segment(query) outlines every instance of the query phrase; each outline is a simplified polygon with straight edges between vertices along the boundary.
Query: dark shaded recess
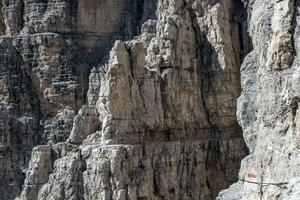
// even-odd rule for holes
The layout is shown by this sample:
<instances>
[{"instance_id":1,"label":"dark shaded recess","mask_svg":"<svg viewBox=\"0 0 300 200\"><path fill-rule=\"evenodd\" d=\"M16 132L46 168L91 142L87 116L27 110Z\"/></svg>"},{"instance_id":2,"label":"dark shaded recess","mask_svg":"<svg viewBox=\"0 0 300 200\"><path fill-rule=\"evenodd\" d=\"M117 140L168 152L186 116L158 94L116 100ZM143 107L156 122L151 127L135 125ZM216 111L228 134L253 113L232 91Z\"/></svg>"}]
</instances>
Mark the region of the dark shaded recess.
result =
<instances>
[{"instance_id":1,"label":"dark shaded recess","mask_svg":"<svg viewBox=\"0 0 300 200\"><path fill-rule=\"evenodd\" d=\"M297 19L299 16L300 15L299 11L300 5L300 1L298 0L294 0L294 10L292 22L292 28L291 32L292 42L293 53L295 57L298 50L297 48L297 44L295 44L296 31L299 31L299 28L297 28L298 26Z\"/></svg>"},{"instance_id":2,"label":"dark shaded recess","mask_svg":"<svg viewBox=\"0 0 300 200\"><path fill-rule=\"evenodd\" d=\"M137 14L136 15L137 29L136 29L134 34L137 34L135 35L139 34L139 32L141 28L140 25L141 27L141 21L143 17L144 9L144 0L141 0L137 1L137 6L136 10Z\"/></svg>"},{"instance_id":3,"label":"dark shaded recess","mask_svg":"<svg viewBox=\"0 0 300 200\"><path fill-rule=\"evenodd\" d=\"M214 80L216 77L210 72L216 71L220 72L224 71L220 66L217 53L202 31L197 21L197 14L188 1L185 1L186 6L189 10L190 15L193 20L192 27L196 35L196 42L198 45L197 57L199 58L199 66L201 66L201 78L200 76L201 84L201 90L203 107L206 113L206 119L209 125L211 132L211 136L208 147L206 158L206 179L207 186L211 191L211 199L216 198L220 189L223 189L215 182L221 178L213 174L222 172L224 181L229 184L238 180L233 176L228 177L228 168L227 164L230 158L222 142L223 138L222 137L223 133L221 127L218 127L215 119L220 118L219 114L210 110L210 105L208 105L208 97L214 96L214 87L215 89ZM238 33L234 32L230 33L234 36L237 34L238 38L232 42L238 42L238 44L232 44L235 48L235 52L238 52L238 58L241 64L245 56L251 51L252 47L251 39L247 31L247 18L248 20L247 12L242 1L240 0L233 0L232 20L231 23L233 27L238 27ZM242 138L242 128L236 123L235 128ZM244 144L246 153L247 147ZM227 187L227 185L223 185L223 187Z\"/></svg>"},{"instance_id":4,"label":"dark shaded recess","mask_svg":"<svg viewBox=\"0 0 300 200\"><path fill-rule=\"evenodd\" d=\"M77 31L77 21L78 5L78 0L67 0L67 4L70 5L68 10L67 11L69 12L69 16L71 16L71 22L67 23L68 24L72 24L71 30L73 31Z\"/></svg>"},{"instance_id":5,"label":"dark shaded recess","mask_svg":"<svg viewBox=\"0 0 300 200\"><path fill-rule=\"evenodd\" d=\"M14 24L9 24L13 27L11 31L12 31L13 34L15 34L19 33L22 29L24 24L24 20L23 18L25 9L24 0L16 0L11 3L11 1L4 1L5 8L11 6L11 4L15 4L15 9L16 7L15 13L17 13L17 14L14 19Z\"/></svg>"},{"instance_id":6,"label":"dark shaded recess","mask_svg":"<svg viewBox=\"0 0 300 200\"><path fill-rule=\"evenodd\" d=\"M240 62L241 66L243 62L246 55L250 53L253 49L252 39L249 33L248 26L249 28L249 21L250 17L248 11L247 12L248 6L248 2L244 0L233 0L233 5L234 5L232 18L233 24L234 25L238 27L239 38L239 47L240 51L239 52ZM244 149L247 155L249 154L249 150L245 142ZM241 127L237 124L238 128L242 131Z\"/></svg>"},{"instance_id":7,"label":"dark shaded recess","mask_svg":"<svg viewBox=\"0 0 300 200\"><path fill-rule=\"evenodd\" d=\"M136 36L140 34L142 24L148 20L151 19L155 19L157 18L156 14L157 4L157 0L129 0L130 3L126 4L128 5L126 15L125 13L126 22L124 25L124 32L123 39L125 40L129 40Z\"/></svg>"},{"instance_id":8,"label":"dark shaded recess","mask_svg":"<svg viewBox=\"0 0 300 200\"><path fill-rule=\"evenodd\" d=\"M12 171L6 172L0 183L0 191L10 191L8 196L4 195L3 199L13 199L16 194L20 191L26 175L22 173L22 167L26 166L29 162L31 149L38 143L39 139L38 131L39 127L39 120L40 115L39 104L37 97L32 88L33 88L31 80L26 72L22 71L21 67L20 67L23 62L21 55L12 47L10 47L11 59L7 62L0 63L0 69L7 73L7 82L9 101L11 106L7 111L7 116L3 116L4 123L8 123L9 129L5 129L5 127L0 128L0 133L1 143L6 144L6 150L4 160L7 166L3 168ZM17 120L23 117L31 117L33 121L30 123ZM29 105L23 107L24 104Z\"/></svg>"},{"instance_id":9,"label":"dark shaded recess","mask_svg":"<svg viewBox=\"0 0 300 200\"><path fill-rule=\"evenodd\" d=\"M248 18L249 18L246 6L243 2L242 0L233 0L233 5L234 5L233 9L232 22L233 25L238 27L239 34L239 38L240 56L240 63L242 63L244 58L247 54L253 50L252 40L248 32Z\"/></svg>"},{"instance_id":10,"label":"dark shaded recess","mask_svg":"<svg viewBox=\"0 0 300 200\"><path fill-rule=\"evenodd\" d=\"M84 179L83 174L87 169L85 160L82 156L82 154L80 157L81 161L81 165L80 172L78 178L76 182L77 182L77 187L76 194L77 198L75 199L80 200L84 200Z\"/></svg>"},{"instance_id":11,"label":"dark shaded recess","mask_svg":"<svg viewBox=\"0 0 300 200\"><path fill-rule=\"evenodd\" d=\"M20 66L23 61L20 54L16 51L14 55L15 59L14 67L10 68L8 73L10 78L9 82L9 86L10 86L8 90L11 103L13 103L15 111L16 116L13 117L31 116L39 120L40 114L39 101L37 98L37 94L35 94L33 88L31 80L27 73L21 70ZM33 141L33 145L38 144L38 134L31 135L27 134L23 135L25 130L17 130L24 125L14 119L13 121L10 121L12 127L16 128L16 137L11 137L12 144L23 144L22 149L31 150L29 149L33 148L23 143L26 141ZM30 98L26 101L30 104L29 108L24 108L20 107L22 98ZM25 157L20 161L22 165L26 164L29 160L27 153L24 153ZM38 121L35 126L38 128L39 124L38 125ZM32 131L36 131L36 129ZM27 128L28 127L22 127Z\"/></svg>"},{"instance_id":12,"label":"dark shaded recess","mask_svg":"<svg viewBox=\"0 0 300 200\"><path fill-rule=\"evenodd\" d=\"M293 117L295 117L297 113L297 111L299 108L299 106L300 98L296 97L292 99L290 106L292 113Z\"/></svg>"},{"instance_id":13,"label":"dark shaded recess","mask_svg":"<svg viewBox=\"0 0 300 200\"><path fill-rule=\"evenodd\" d=\"M0 35L5 34L6 29L3 17L2 9L3 5L2 7L2 1L0 1Z\"/></svg>"}]
</instances>

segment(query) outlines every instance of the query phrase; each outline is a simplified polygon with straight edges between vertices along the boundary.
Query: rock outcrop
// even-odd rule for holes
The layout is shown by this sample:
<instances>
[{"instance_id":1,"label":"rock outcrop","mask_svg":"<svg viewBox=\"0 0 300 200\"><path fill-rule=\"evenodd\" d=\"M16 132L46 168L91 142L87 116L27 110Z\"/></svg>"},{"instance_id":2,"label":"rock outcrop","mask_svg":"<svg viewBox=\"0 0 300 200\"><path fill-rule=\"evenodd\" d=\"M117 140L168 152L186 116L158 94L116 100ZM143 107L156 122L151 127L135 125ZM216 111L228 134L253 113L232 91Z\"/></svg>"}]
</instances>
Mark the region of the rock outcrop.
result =
<instances>
[{"instance_id":1,"label":"rock outcrop","mask_svg":"<svg viewBox=\"0 0 300 200\"><path fill-rule=\"evenodd\" d=\"M298 100L298 26L299 4L297 0L112 0L42 0L1 0L0 7L0 140L0 192L2 200L77 200L86 199L93 200L106 199L154 200L171 199L183 200L238 199L299 199L299 168ZM218 193L235 182L230 188Z\"/></svg>"},{"instance_id":2,"label":"rock outcrop","mask_svg":"<svg viewBox=\"0 0 300 200\"><path fill-rule=\"evenodd\" d=\"M251 35L253 43L253 51L246 56L241 67L242 93L238 100L238 118L243 130L245 140L250 151L250 155L242 161L241 168L239 175L241 180L227 190L222 192L218 199L240 199L244 200L253 199L262 199L291 200L300 198L299 175L300 177L299 124L299 111L298 107L299 97L299 80L300 76L299 71L299 19L299 1L295 0L270 1L266 0L254 0L252 1L245 1L249 15L249 31Z\"/></svg>"}]
</instances>

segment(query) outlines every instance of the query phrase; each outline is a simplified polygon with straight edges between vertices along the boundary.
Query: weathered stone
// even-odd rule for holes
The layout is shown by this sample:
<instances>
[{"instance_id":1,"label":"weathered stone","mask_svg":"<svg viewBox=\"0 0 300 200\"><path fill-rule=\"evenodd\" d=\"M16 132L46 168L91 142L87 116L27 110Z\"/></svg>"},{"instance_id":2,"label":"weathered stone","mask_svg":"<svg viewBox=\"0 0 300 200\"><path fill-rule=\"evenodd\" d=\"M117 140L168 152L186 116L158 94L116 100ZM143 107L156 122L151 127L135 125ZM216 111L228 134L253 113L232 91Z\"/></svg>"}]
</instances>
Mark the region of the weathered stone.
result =
<instances>
[{"instance_id":1,"label":"weathered stone","mask_svg":"<svg viewBox=\"0 0 300 200\"><path fill-rule=\"evenodd\" d=\"M299 151L299 111L298 107L299 93L299 1L288 0L276 1L269 1L253 0L245 2L248 7L248 11L250 18L249 28L253 42L253 51L247 55L241 68L242 93L238 100L238 118L243 130L245 140L250 151L250 155L242 161L241 168L239 175L241 180L237 184L222 192L219 197L220 200L239 199L246 200L251 199L260 199L265 200L274 199L278 200L299 199L299 184L298 182L300 174L299 167L300 160ZM237 198L232 194L239 190L239 198Z\"/></svg>"},{"instance_id":2,"label":"weathered stone","mask_svg":"<svg viewBox=\"0 0 300 200\"><path fill-rule=\"evenodd\" d=\"M52 152L51 146L47 145L48 146L41 146L35 147L32 151L31 158L27 172L26 177L21 196L24 200L36 199L39 191L42 185L48 182L48 180L49 176L53 169L52 158L53 157Z\"/></svg>"},{"instance_id":3,"label":"weathered stone","mask_svg":"<svg viewBox=\"0 0 300 200\"><path fill-rule=\"evenodd\" d=\"M246 156L247 151L236 115L244 132L244 137L251 153L242 163L239 176L248 180L268 182L289 182L286 188L270 187L259 188L254 184L239 182L220 194L218 199L270 199L275 190L279 188L278 199L297 198L299 163L297 149L300 145L297 139L298 99L297 53L298 47L298 4L296 0L269 1L251 0L94 0L87 1L51 0L2 0L1 4L0 31L0 90L0 154L3 158L0 169L0 193L4 194L4 200L9 200L19 196L19 200L112 199L152 200L173 199L184 200L215 199L220 191L236 182L241 159ZM241 92L241 82L243 90L237 105L237 99ZM270 146L265 145L267 137Z\"/></svg>"}]
</instances>

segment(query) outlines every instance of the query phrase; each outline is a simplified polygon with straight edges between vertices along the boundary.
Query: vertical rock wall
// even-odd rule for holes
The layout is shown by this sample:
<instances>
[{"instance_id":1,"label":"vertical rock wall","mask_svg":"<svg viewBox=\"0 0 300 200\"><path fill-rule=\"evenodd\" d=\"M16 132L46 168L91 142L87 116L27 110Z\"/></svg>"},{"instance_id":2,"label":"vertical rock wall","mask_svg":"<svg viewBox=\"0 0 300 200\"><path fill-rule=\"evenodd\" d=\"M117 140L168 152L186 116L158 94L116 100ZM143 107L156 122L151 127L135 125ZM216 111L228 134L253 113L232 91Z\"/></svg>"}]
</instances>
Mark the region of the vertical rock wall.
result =
<instances>
[{"instance_id":1,"label":"vertical rock wall","mask_svg":"<svg viewBox=\"0 0 300 200\"><path fill-rule=\"evenodd\" d=\"M241 68L242 93L238 100L238 118L243 130L245 140L250 151L250 155L243 160L239 175L241 180L239 182L220 194L220 199L261 199L292 200L300 198L300 193L299 180L300 175L299 132L299 111L298 107L299 95L299 1L295 0L269 1L254 0L252 1L245 1L249 15L249 31L251 35L253 43L253 51L247 55Z\"/></svg>"},{"instance_id":2,"label":"vertical rock wall","mask_svg":"<svg viewBox=\"0 0 300 200\"><path fill-rule=\"evenodd\" d=\"M240 93L240 65L244 56L251 47L246 31L247 13L239 0L156 0L91 0L87 1L47 0L6 0L1 2L0 36L0 68L3 75L0 79L0 131L1 141L0 191L3 195L4 200L17 198L22 200L49 199L61 200L72 199L215 199L219 192L237 180L236 175L242 158L246 156L247 149L242 138L242 131L236 120L236 100Z\"/></svg>"}]
</instances>

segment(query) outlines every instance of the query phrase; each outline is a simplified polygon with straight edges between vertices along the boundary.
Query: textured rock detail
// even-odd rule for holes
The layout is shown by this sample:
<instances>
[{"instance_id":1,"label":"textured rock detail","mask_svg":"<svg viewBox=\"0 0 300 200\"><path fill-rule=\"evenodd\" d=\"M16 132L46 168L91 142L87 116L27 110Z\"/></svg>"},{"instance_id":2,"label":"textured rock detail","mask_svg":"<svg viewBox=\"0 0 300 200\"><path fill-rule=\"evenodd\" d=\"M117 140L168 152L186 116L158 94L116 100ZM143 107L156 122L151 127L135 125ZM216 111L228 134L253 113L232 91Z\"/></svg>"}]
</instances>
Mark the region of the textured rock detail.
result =
<instances>
[{"instance_id":1,"label":"textured rock detail","mask_svg":"<svg viewBox=\"0 0 300 200\"><path fill-rule=\"evenodd\" d=\"M51 174L53 169L52 158L52 151L51 146L47 145L48 146L41 146L35 147L32 151L30 163L28 169L26 176L26 179L23 187L23 191L21 195L23 198L21 199L36 199L39 191L42 185L48 182L49 175Z\"/></svg>"},{"instance_id":2,"label":"textured rock detail","mask_svg":"<svg viewBox=\"0 0 300 200\"><path fill-rule=\"evenodd\" d=\"M296 12L295 4L295 0L287 0L285 1L279 1L272 5L274 10L271 20L272 26L271 24L272 32L270 45L268 48L266 56L267 60L266 66L270 68L279 70L289 68L293 63L295 50L294 49L293 29L295 28L293 24L294 16L294 12Z\"/></svg>"},{"instance_id":3,"label":"textured rock detail","mask_svg":"<svg viewBox=\"0 0 300 200\"><path fill-rule=\"evenodd\" d=\"M116 38L126 39L137 32L135 25L146 18L150 17L151 10L155 10L155 4L150 0L140 3L133 1L89 1L93 4L82 5L84 1L37 1L9 0L0 2L0 35L0 71L1 75L0 82L0 123L1 163L0 172L1 176L0 189L3 199L12 199L20 193L29 162L32 148L39 144L54 144L65 141L69 136L73 126L73 121L78 121L77 113L85 103L89 84L88 80L90 69L98 63L108 51ZM94 10L100 10L93 5L101 5L102 10L98 14L96 22L105 21L106 25L100 29L93 29ZM147 13L136 18L140 6L148 8ZM82 20L86 21L87 27L81 27ZM129 6L133 3L139 5L134 9ZM113 15L106 15L109 10ZM98 20L100 17L107 20Z\"/></svg>"},{"instance_id":4,"label":"textured rock detail","mask_svg":"<svg viewBox=\"0 0 300 200\"><path fill-rule=\"evenodd\" d=\"M188 1L184 0L121 0L69 1L65 0L51 1L18 1L10 0L2 3L4 37L0 37L2 62L0 66L4 77L1 81L1 111L9 117L0 117L4 128L0 133L4 151L13 152L5 157L9 166L14 166L12 175L26 171L26 178L20 175L13 186L14 193L3 197L8 200L18 196L20 200L51 199L56 200L79 199L179 199L215 199L219 192L237 180L236 176L240 160L245 156L247 152L236 117L236 100L240 93L240 65L244 56L252 45L247 44L246 13L241 2L230 0L219 1L203 0ZM14 136L14 133L23 143L2 138ZM9 190L4 181L0 188L0 192ZM19 122L18 126L12 126L13 119ZM8 174L4 180L9 179L12 174Z\"/></svg>"},{"instance_id":5,"label":"textured rock detail","mask_svg":"<svg viewBox=\"0 0 300 200\"><path fill-rule=\"evenodd\" d=\"M265 1L244 1L248 7L248 12L251 17L250 19L249 28L253 41L253 51L247 55L241 67L242 93L238 100L238 118L243 130L245 140L250 151L250 155L243 160L239 174L240 178L244 180L237 183L221 193L218 199L224 200L239 199L245 200L252 199L260 199L265 200L274 199L278 200L299 199L299 178L300 174L299 167L300 162L299 151L299 105L299 54L299 1L291 1L287 0L277 1Z\"/></svg>"}]
</instances>

